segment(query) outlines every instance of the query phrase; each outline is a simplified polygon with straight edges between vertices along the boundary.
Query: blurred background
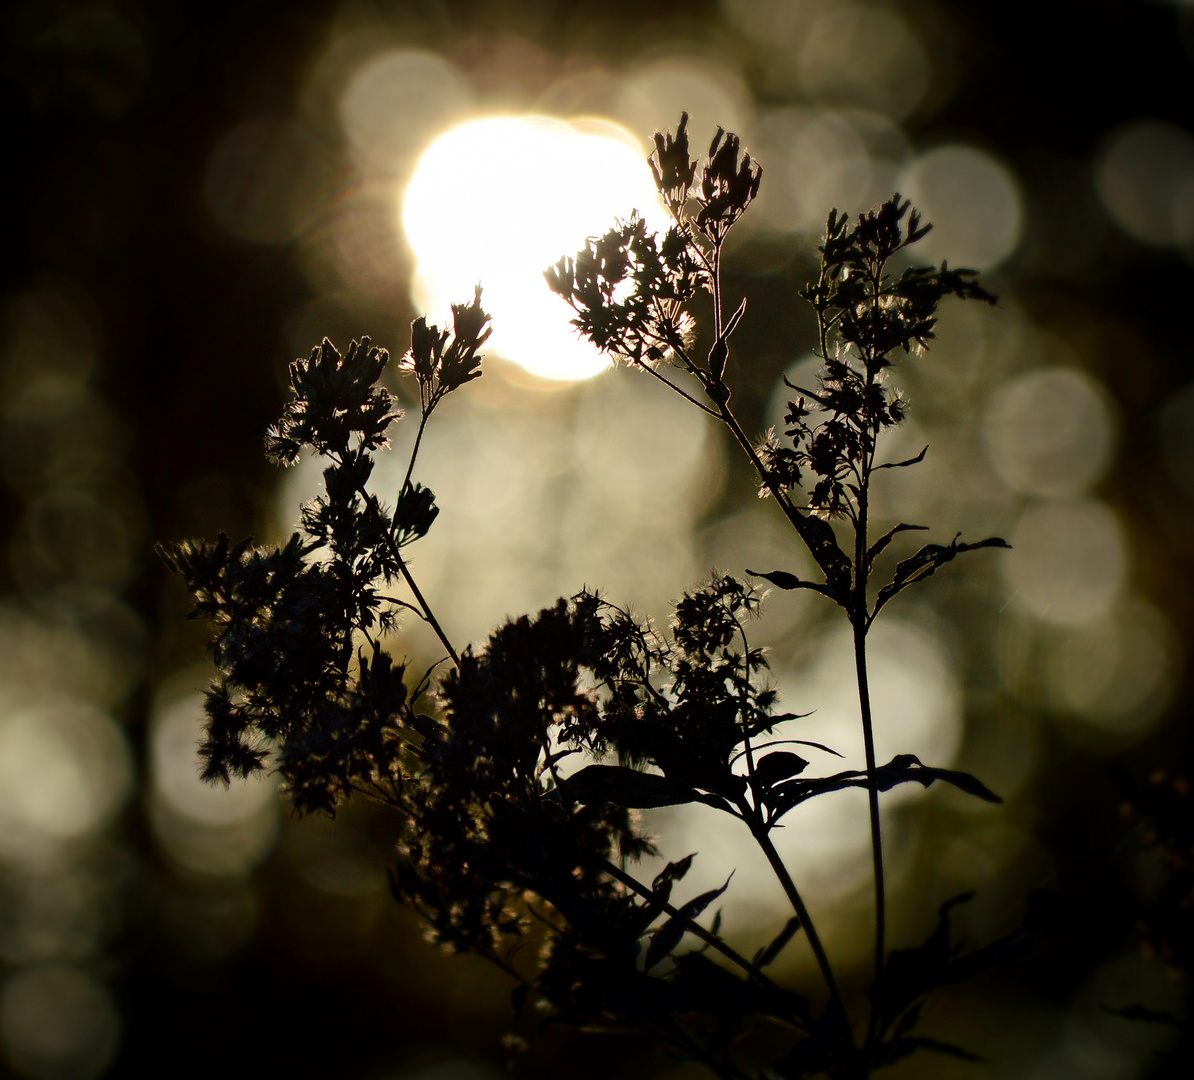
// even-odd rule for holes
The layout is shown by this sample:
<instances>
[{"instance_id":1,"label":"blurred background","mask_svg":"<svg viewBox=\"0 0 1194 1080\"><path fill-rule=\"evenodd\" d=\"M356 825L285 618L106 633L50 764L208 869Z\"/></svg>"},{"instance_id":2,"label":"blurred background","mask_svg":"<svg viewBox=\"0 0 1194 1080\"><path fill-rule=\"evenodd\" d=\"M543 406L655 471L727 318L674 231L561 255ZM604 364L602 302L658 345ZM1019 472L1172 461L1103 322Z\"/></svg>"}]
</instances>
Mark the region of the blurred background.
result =
<instances>
[{"instance_id":1,"label":"blurred background","mask_svg":"<svg viewBox=\"0 0 1194 1080\"><path fill-rule=\"evenodd\" d=\"M1188 769L1194 539L1194 4L1060 0L1044 6L1015 0L654 0L295 0L285 5L129 0L16 0L1 14L0 104L6 153L0 331L0 1072L40 1080L159 1074L470 1080L501 1074L694 1078L705 1074L623 1037L574 1035L512 1020L506 981L479 962L436 954L386 890L392 823L362 804L330 820L292 820L271 782L209 789L195 775L206 635L150 544L195 535L285 539L319 480L314 465L282 474L264 463L261 436L283 404L287 363L329 336L340 348L365 333L400 356L417 313L439 318L480 280L496 327L484 377L447 401L428 430L417 473L444 509L413 563L421 587L458 645L586 583L656 619L712 569L806 570L802 555L719 429L640 373L612 371L576 341L540 270L633 208L659 221L645 162L651 132L689 110L696 149L721 125L738 133L765 170L761 192L728 253L726 293L750 300L730 364L738 417L753 434L783 421L783 377L808 380L814 324L798 299L829 206L858 212L899 189L936 225L918 254L983 270L1000 306L946 304L938 344L899 369L913 417L888 450L893 459L931 447L922 467L884 475L879 516L931 525L937 540L1005 535L1014 550L974 554L891 606L871 639L880 749L973 770L1007 799L996 808L934 789L888 802L895 945L921 940L945 898L975 888L957 923L974 944L1017 926L1030 889L1054 890L1064 918L1035 948L932 1006L925 1030L983 1053L986 1066L919 1058L901 1075L1113 1080L1174 1074L1185 1053L1173 1028L1112 1018L1105 1009L1136 1005L1181 1014L1188 994L1189 917L1154 911L1172 869L1125 806L1140 788L1180 796ZM853 993L865 988L870 914L865 805L844 795L809 806L784 829L783 845ZM757 627L788 709L814 712L795 733L858 754L848 638L814 595L777 594ZM723 880L742 839L692 811L656 816L664 854L704 853L690 881ZM727 932L753 948L785 917L778 890L747 861L725 908ZM393 497L413 435L403 423L375 481ZM421 667L438 659L434 641L413 626L393 646ZM784 977L816 985L799 944Z\"/></svg>"}]
</instances>

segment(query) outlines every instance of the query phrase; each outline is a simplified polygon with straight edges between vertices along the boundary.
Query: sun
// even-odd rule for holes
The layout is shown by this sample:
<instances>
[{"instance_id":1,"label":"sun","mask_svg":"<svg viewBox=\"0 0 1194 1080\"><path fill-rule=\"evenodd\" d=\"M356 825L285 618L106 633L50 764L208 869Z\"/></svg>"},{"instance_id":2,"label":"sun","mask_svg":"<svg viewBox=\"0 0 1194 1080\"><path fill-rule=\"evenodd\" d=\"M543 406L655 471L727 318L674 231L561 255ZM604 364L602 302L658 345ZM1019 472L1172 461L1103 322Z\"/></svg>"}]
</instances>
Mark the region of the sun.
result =
<instances>
[{"instance_id":1,"label":"sun","mask_svg":"<svg viewBox=\"0 0 1194 1080\"><path fill-rule=\"evenodd\" d=\"M422 156L402 200L402 225L417 259L413 298L420 311L441 320L451 304L470 298L477 282L483 286L485 307L493 316L492 350L542 379L569 381L591 377L608 366L608 360L575 334L567 305L547 288L542 272L562 255L574 255L588 237L604 233L616 219L637 210L652 228L662 231L667 225L666 211L657 196L642 145L614 123L596 119L573 121L530 115L478 119L453 128L434 141Z\"/></svg>"}]
</instances>

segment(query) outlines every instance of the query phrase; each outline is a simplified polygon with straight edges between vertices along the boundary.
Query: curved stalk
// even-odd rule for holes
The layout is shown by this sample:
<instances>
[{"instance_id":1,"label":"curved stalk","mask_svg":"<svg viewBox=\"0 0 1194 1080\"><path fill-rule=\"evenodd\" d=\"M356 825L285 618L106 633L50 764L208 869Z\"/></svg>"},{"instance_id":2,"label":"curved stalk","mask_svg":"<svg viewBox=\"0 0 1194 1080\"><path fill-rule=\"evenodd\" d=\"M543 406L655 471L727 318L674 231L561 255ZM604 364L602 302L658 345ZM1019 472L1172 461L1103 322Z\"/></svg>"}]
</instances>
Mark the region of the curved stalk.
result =
<instances>
[{"instance_id":1,"label":"curved stalk","mask_svg":"<svg viewBox=\"0 0 1194 1080\"><path fill-rule=\"evenodd\" d=\"M826 951L813 923L811 915L786 866L771 840L766 826L756 811L747 818L748 826L768 861L805 932L823 978L829 991L834 1009L838 1012L845 1032L852 1049L854 1045L844 1001Z\"/></svg>"},{"instance_id":2,"label":"curved stalk","mask_svg":"<svg viewBox=\"0 0 1194 1080\"><path fill-rule=\"evenodd\" d=\"M456 667L460 667L460 659L458 654L447 637L415 582L405 562L400 555L396 545L392 545L392 552L397 562L400 571L403 577L422 610L424 616L446 650Z\"/></svg>"},{"instance_id":3,"label":"curved stalk","mask_svg":"<svg viewBox=\"0 0 1194 1080\"><path fill-rule=\"evenodd\" d=\"M865 616L854 622L854 645L858 690L864 740L869 815L872 846L875 905L875 937L874 964L876 985L884 969L886 925L885 877L878 789L876 781L876 761L865 647L866 624ZM877 1010L873 1010L868 1028L867 1043L868 1049L874 1039Z\"/></svg>"},{"instance_id":4,"label":"curved stalk","mask_svg":"<svg viewBox=\"0 0 1194 1080\"><path fill-rule=\"evenodd\" d=\"M387 544L403 578L416 600L423 616L434 631L455 665L459 669L460 661L458 654L435 617L433 612L414 580L391 531L387 535ZM381 514L376 497L361 487L356 490L364 498L372 503L376 512Z\"/></svg>"},{"instance_id":5,"label":"curved stalk","mask_svg":"<svg viewBox=\"0 0 1194 1080\"><path fill-rule=\"evenodd\" d=\"M424 408L421 413L421 417L414 444L403 481L399 489L399 499L410 485L416 459L421 445L421 441L430 415L430 410ZM397 515L391 526L391 537L395 533L397 522Z\"/></svg>"}]
</instances>

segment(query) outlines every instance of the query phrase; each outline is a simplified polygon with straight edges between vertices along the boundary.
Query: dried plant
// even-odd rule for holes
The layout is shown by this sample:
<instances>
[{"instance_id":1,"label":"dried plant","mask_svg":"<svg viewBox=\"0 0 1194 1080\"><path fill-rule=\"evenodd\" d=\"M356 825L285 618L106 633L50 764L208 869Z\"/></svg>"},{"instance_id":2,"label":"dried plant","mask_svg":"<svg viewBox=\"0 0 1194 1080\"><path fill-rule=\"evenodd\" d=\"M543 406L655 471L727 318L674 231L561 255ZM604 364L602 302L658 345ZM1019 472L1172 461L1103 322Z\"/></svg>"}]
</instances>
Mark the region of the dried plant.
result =
<instances>
[{"instance_id":1,"label":"dried plant","mask_svg":"<svg viewBox=\"0 0 1194 1080\"><path fill-rule=\"evenodd\" d=\"M675 134L657 134L650 165L673 223L659 237L635 214L546 272L549 286L572 307L578 332L615 358L659 380L727 427L821 574L812 581L780 568L745 573L779 588L813 590L840 608L853 633L866 768L833 770L834 749L775 731L794 715L779 711L764 652L748 639L762 600L757 585L722 574L681 597L666 634L588 589L500 627L479 647L453 648L409 571L403 549L429 532L437 512L433 494L412 480L424 426L442 398L477 376L489 325L480 298L454 307L450 332L417 319L402 367L419 385L419 436L393 507L373 495L366 483L398 409L379 381L388 356L364 339L342 355L327 341L291 368L293 399L266 442L271 458L292 465L305 448L325 458L324 494L303 508L301 530L281 549L192 541L162 549L215 629L211 649L221 676L208 693L204 776L224 781L272 766L280 773L297 812L331 812L354 792L392 807L403 831L391 879L396 897L422 914L441 946L481 954L510 974L518 1008L529 996L556 1021L644 1033L726 1077L861 1078L918 1050L973 1056L917 1031L920 1008L933 990L966 978L1022 941L1019 932L964 955L950 941L950 912L966 895L944 902L931 937L918 947L889 953L879 795L901 784L946 782L980 799L999 801L977 778L902 754L882 764L875 757L866 636L881 608L959 555L1004 541L930 543L904 560L875 588L880 559L896 534L923 526L894 522L873 539L869 496L878 473L921 461L879 461L883 433L903 420L907 406L886 379L895 358L928 347L945 296L995 302L969 270L890 266L930 228L898 195L856 220L832 211L822 243L819 278L802 293L816 311L822 368L815 387L793 389L782 432L753 443L730 409L731 338L746 308L725 311L720 273L725 238L759 191L761 168L720 128L701 167L690 155L684 115ZM772 831L808 801L848 788L868 793L875 886L874 977L865 1002L847 1001L804 899L772 840ZM792 916L771 943L747 958L722 933L716 907L733 883L689 897L683 884L697 854L670 863L647 881L639 861L656 849L638 810L702 803L731 817L763 852L792 907ZM452 664L415 676L382 646L402 611L428 622ZM807 995L776 983L766 969L802 937L814 955L825 987ZM696 357L694 309L704 294L712 299L711 349Z\"/></svg>"}]
</instances>

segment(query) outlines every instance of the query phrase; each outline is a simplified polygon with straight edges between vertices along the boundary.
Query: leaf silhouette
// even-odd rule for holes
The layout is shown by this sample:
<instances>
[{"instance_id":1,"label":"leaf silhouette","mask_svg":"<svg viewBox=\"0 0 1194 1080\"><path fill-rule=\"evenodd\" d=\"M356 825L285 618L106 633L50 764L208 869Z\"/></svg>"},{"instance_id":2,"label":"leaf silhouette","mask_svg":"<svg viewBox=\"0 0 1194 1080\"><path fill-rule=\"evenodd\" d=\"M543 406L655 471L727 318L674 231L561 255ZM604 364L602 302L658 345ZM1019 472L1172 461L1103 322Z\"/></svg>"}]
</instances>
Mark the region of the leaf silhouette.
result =
<instances>
[{"instance_id":1,"label":"leaf silhouette","mask_svg":"<svg viewBox=\"0 0 1194 1080\"><path fill-rule=\"evenodd\" d=\"M802 579L791 573L780 570L768 572L761 572L747 569L746 573L756 577L763 578L779 588L788 591L807 589L821 593L832 599L838 599L838 593L829 585L816 583Z\"/></svg>"},{"instance_id":2,"label":"leaf silhouette","mask_svg":"<svg viewBox=\"0 0 1194 1080\"><path fill-rule=\"evenodd\" d=\"M772 963L783 949L801 928L801 923L798 917L789 918L777 936L767 945L760 948L753 957L753 962L755 966L760 968L765 967Z\"/></svg>"},{"instance_id":3,"label":"leaf silhouette","mask_svg":"<svg viewBox=\"0 0 1194 1080\"><path fill-rule=\"evenodd\" d=\"M669 954L678 946L687 928L687 924L698 917L710 904L725 892L733 875L732 873L724 884L719 888L702 893L679 908L676 915L669 918L654 934L648 948L644 964L644 971L649 971Z\"/></svg>"},{"instance_id":4,"label":"leaf silhouette","mask_svg":"<svg viewBox=\"0 0 1194 1080\"><path fill-rule=\"evenodd\" d=\"M875 466L876 470L881 469L910 467L909 466L922 462L927 454L928 446L926 445L918 454L910 458L896 462L888 462Z\"/></svg>"},{"instance_id":5,"label":"leaf silhouette","mask_svg":"<svg viewBox=\"0 0 1194 1080\"><path fill-rule=\"evenodd\" d=\"M666 900L674 883L682 879L691 867L696 853L692 853L679 860L668 863L653 881L652 889Z\"/></svg>"},{"instance_id":6,"label":"leaf silhouette","mask_svg":"<svg viewBox=\"0 0 1194 1080\"><path fill-rule=\"evenodd\" d=\"M940 780L987 802L1001 803L1002 799L971 774L962 771L923 765L914 754L896 755L889 763L875 769L875 783L878 791L884 792L902 784L912 782L919 783L926 788ZM869 783L864 770L848 770L826 777L793 779L773 787L767 795L766 802L772 812L772 823L800 803L810 798L851 787L866 787Z\"/></svg>"},{"instance_id":7,"label":"leaf silhouette","mask_svg":"<svg viewBox=\"0 0 1194 1080\"><path fill-rule=\"evenodd\" d=\"M683 804L699 800L698 793L661 775L648 773L622 766L594 764L561 781L560 788L566 797L577 803L593 805L605 802L631 809L644 809Z\"/></svg>"},{"instance_id":8,"label":"leaf silhouette","mask_svg":"<svg viewBox=\"0 0 1194 1080\"><path fill-rule=\"evenodd\" d=\"M1010 545L1000 537L991 537L978 542L958 544L956 537L949 545L930 544L923 547L914 555L898 564L893 581L880 589L870 622L888 601L909 585L930 577L942 566L951 561L958 555L966 552L993 547L1008 549Z\"/></svg>"},{"instance_id":9,"label":"leaf silhouette","mask_svg":"<svg viewBox=\"0 0 1194 1080\"><path fill-rule=\"evenodd\" d=\"M1040 919L1031 903L1023 926L982 947L963 954L950 944L951 925L950 914L953 908L973 898L974 892L965 892L940 905L937 927L921 945L908 949L892 951L880 977L869 993L883 1026L887 1027L907 1011L918 1009L918 1005L931 991L966 980L1007 956L1022 949L1027 943L1033 923ZM949 1053L943 1045L923 1048ZM909 1026L901 1020L900 1027ZM897 1043L908 1036L900 1036Z\"/></svg>"},{"instance_id":10,"label":"leaf silhouette","mask_svg":"<svg viewBox=\"0 0 1194 1080\"><path fill-rule=\"evenodd\" d=\"M799 755L786 751L776 751L762 757L755 765L755 777L764 785L769 787L801 773L810 763Z\"/></svg>"},{"instance_id":11,"label":"leaf silhouette","mask_svg":"<svg viewBox=\"0 0 1194 1080\"><path fill-rule=\"evenodd\" d=\"M907 531L922 531L927 530L928 526L922 526L902 523L895 526L873 543L867 553L868 567L875 559L890 543L897 534Z\"/></svg>"}]
</instances>

